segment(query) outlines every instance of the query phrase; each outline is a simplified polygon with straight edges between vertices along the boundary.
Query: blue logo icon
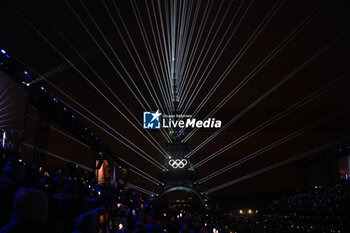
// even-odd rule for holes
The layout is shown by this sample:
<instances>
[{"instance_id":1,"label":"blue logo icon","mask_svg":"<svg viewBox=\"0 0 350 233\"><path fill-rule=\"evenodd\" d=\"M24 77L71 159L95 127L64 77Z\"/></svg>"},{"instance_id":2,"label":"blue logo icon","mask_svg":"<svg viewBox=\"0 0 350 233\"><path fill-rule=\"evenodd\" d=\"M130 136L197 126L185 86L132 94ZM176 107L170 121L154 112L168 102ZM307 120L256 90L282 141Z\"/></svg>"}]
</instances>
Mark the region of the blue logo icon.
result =
<instances>
[{"instance_id":1,"label":"blue logo icon","mask_svg":"<svg viewBox=\"0 0 350 233\"><path fill-rule=\"evenodd\" d=\"M160 129L161 125L161 114L158 109L156 112L144 112L143 115L143 128L146 129Z\"/></svg>"}]
</instances>

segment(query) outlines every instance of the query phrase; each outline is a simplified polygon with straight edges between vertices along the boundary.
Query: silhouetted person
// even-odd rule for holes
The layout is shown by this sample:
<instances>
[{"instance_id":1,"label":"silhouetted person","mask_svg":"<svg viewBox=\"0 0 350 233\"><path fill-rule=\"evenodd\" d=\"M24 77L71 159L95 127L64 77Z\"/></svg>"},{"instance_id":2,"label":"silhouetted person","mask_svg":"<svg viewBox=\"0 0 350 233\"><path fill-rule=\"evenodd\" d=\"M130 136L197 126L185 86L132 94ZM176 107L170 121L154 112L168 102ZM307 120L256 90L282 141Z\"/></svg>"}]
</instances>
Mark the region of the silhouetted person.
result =
<instances>
[{"instance_id":1,"label":"silhouetted person","mask_svg":"<svg viewBox=\"0 0 350 233\"><path fill-rule=\"evenodd\" d=\"M76 229L75 233L97 233L98 231L98 218L95 213L91 212L87 212L82 214L77 217L76 218L76 226L75 224Z\"/></svg>"},{"instance_id":2,"label":"silhouetted person","mask_svg":"<svg viewBox=\"0 0 350 233\"><path fill-rule=\"evenodd\" d=\"M97 208L90 211L86 213L81 214L75 218L75 227L76 231L73 233L97 233L99 230L99 221L98 219L100 215L104 215L105 211L105 208L104 207L98 208Z\"/></svg>"},{"instance_id":3,"label":"silhouetted person","mask_svg":"<svg viewBox=\"0 0 350 233\"><path fill-rule=\"evenodd\" d=\"M25 170L24 166L19 162L16 160L12 160L8 162L3 169L3 173L1 178L0 181L2 183L12 184L15 185L19 185L20 183L23 179L26 173Z\"/></svg>"},{"instance_id":4,"label":"silhouetted person","mask_svg":"<svg viewBox=\"0 0 350 233\"><path fill-rule=\"evenodd\" d=\"M46 195L42 191L34 189L28 188L20 188L15 195L14 199L14 203L10 222L0 229L0 233L36 233L45 232L45 226L47 221L48 213L48 201Z\"/></svg>"},{"instance_id":5,"label":"silhouetted person","mask_svg":"<svg viewBox=\"0 0 350 233\"><path fill-rule=\"evenodd\" d=\"M0 179L0 227L9 222L10 221L11 209L12 208L14 195L17 191L21 182L25 175L25 169L21 163L19 163L17 159L12 159L11 161L7 162L3 169Z\"/></svg>"}]
</instances>

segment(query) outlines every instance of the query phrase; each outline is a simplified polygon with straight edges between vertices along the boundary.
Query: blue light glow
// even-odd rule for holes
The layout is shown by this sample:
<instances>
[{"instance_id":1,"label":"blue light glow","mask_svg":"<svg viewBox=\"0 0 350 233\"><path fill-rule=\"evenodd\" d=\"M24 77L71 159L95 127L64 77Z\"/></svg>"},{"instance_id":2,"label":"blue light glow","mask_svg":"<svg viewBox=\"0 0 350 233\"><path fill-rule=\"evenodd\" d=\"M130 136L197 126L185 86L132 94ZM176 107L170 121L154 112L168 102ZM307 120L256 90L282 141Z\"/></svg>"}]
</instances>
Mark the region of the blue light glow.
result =
<instances>
[{"instance_id":1,"label":"blue light glow","mask_svg":"<svg viewBox=\"0 0 350 233\"><path fill-rule=\"evenodd\" d=\"M6 54L6 51L2 49L1 52L1 53Z\"/></svg>"},{"instance_id":2,"label":"blue light glow","mask_svg":"<svg viewBox=\"0 0 350 233\"><path fill-rule=\"evenodd\" d=\"M26 71L23 72L25 73L23 74L28 75L28 72Z\"/></svg>"},{"instance_id":3,"label":"blue light glow","mask_svg":"<svg viewBox=\"0 0 350 233\"><path fill-rule=\"evenodd\" d=\"M59 101L55 98L53 98L53 101L57 103Z\"/></svg>"},{"instance_id":4,"label":"blue light glow","mask_svg":"<svg viewBox=\"0 0 350 233\"><path fill-rule=\"evenodd\" d=\"M74 114L73 116L72 114L72 118L75 118Z\"/></svg>"},{"instance_id":5,"label":"blue light glow","mask_svg":"<svg viewBox=\"0 0 350 233\"><path fill-rule=\"evenodd\" d=\"M67 112L68 111L64 106L63 110Z\"/></svg>"}]
</instances>

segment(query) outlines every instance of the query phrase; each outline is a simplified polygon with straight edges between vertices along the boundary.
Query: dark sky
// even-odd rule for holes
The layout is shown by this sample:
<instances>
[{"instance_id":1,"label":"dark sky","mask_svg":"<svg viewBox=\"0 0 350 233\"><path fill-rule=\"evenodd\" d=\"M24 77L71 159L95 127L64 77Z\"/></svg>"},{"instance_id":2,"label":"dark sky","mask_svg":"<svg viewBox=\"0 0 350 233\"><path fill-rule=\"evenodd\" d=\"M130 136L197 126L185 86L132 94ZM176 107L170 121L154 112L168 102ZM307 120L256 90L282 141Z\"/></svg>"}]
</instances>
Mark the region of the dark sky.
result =
<instances>
[{"instance_id":1,"label":"dark sky","mask_svg":"<svg viewBox=\"0 0 350 233\"><path fill-rule=\"evenodd\" d=\"M186 114L192 114L219 81L218 87L199 112L198 118L204 118L234 90L238 91L213 115L225 124L237 116L237 120L192 156L193 165L232 142L239 141L236 145L198 168L202 177L257 151L349 105L349 71L350 7L348 1L278 1L268 0L260 1L239 0L235 1L201 1L198 6L196 1L186 1L184 20L189 37L183 39L184 48L183 69L189 71L184 87L190 87L188 97L180 100L186 105L192 102ZM106 1L73 1L70 6L80 18L81 23L64 1L0 1L0 46L5 49L46 79L38 81L46 85L52 93L101 125L98 121L67 97L64 92L158 161L163 163L163 157L115 108L119 109L145 134L140 124L144 110L128 87L130 86L147 110L157 109L147 88L154 88L151 93L165 103L158 84L167 78L162 73L166 69L164 51L168 48L167 37L170 23L166 24L168 14L164 1L130 1ZM334 141L347 135L349 130L349 114L340 114L335 117L228 171L204 183L209 189L283 160ZM296 188L301 186L300 173L295 162L220 190L217 194L250 191L270 191L283 187ZM155 177L159 170L84 118L80 117L116 154ZM238 140L244 135L310 95L321 92L323 88L330 88L306 104L244 140ZM66 146L72 160L80 160L84 146L63 143L64 139L52 132L48 151L62 155ZM190 151L214 133L214 129L201 129L188 140ZM152 184L132 173L130 177L132 182L148 189L152 189ZM158 131L149 131L159 144L164 145L164 139ZM142 23L145 34L141 33L138 23ZM140 13L136 19L133 7ZM105 96L100 95L95 88L99 89ZM94 69L89 68L80 56ZM249 105L258 100L250 110ZM77 68L79 72L70 65L67 60ZM285 80L279 87L274 86ZM89 14L99 27L99 31ZM115 21L114 25L108 10ZM271 52L275 55L268 59Z\"/></svg>"}]
</instances>

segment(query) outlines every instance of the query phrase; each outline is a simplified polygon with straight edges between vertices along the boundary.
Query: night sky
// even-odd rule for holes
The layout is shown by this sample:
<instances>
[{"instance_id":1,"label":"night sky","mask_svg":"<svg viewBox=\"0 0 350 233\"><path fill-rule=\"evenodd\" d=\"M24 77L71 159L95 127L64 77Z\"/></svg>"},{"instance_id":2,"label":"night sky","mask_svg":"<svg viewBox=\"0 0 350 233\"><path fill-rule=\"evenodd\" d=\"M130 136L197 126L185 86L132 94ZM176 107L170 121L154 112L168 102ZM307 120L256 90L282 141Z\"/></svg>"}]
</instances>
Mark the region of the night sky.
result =
<instances>
[{"instance_id":1,"label":"night sky","mask_svg":"<svg viewBox=\"0 0 350 233\"><path fill-rule=\"evenodd\" d=\"M181 96L180 103L188 107L186 114L192 114L208 98L196 117L203 120L229 96L228 101L212 116L223 121L223 126L235 118L234 122L210 141L191 157L192 164L196 164L232 142L233 146L198 168L202 178L322 119L328 119L317 125L204 183L208 189L220 185L299 154L335 141L349 134L349 113L340 111L349 106L350 92L350 46L350 4L346 1L271 1L238 0L234 1L184 1L183 26L181 41L183 56L178 61L184 71L181 76L185 87L189 87L188 95ZM118 109L142 132L147 134L141 125L143 111L157 111L157 106L153 100L157 96L163 108L167 102L162 93L159 82L170 82L167 73L167 51L171 50L169 41L170 27L170 2L160 1L103 1L58 1L0 1L0 46L41 76L40 82L62 101L70 105L114 135L113 128L159 162L163 164L163 156L121 114ZM302 182L297 162L289 164L237 183L213 193L215 195L252 191L271 191L283 188L301 188ZM79 114L81 120L97 134L117 155L155 177L160 170ZM48 151L85 165L84 156L92 156L91 149L51 129ZM216 129L200 129L188 141L190 152L216 132ZM130 172L129 181L151 191L153 184ZM29 118L25 141L33 145L35 119ZM259 131L258 127L292 106L296 106L294 110ZM150 130L152 135L160 145L165 146L164 136L157 130ZM109 128L81 107L87 109L107 124ZM1 83L2 93L8 84ZM52 123L55 128L64 131L59 125ZM30 114L35 117L37 111L31 110ZM23 152L32 153L27 147ZM51 157L52 163L60 162ZM18 127L23 127L23 123L19 121ZM24 108L23 103L17 108Z\"/></svg>"}]
</instances>

